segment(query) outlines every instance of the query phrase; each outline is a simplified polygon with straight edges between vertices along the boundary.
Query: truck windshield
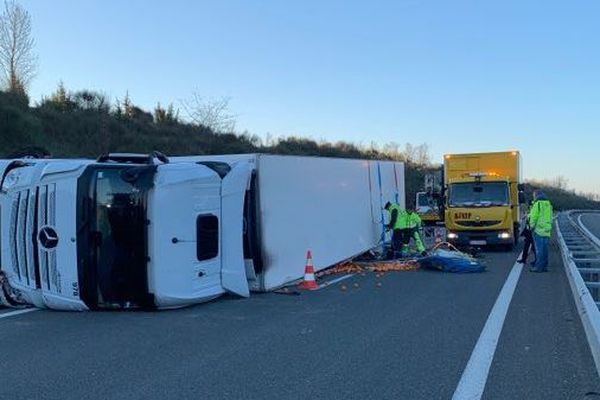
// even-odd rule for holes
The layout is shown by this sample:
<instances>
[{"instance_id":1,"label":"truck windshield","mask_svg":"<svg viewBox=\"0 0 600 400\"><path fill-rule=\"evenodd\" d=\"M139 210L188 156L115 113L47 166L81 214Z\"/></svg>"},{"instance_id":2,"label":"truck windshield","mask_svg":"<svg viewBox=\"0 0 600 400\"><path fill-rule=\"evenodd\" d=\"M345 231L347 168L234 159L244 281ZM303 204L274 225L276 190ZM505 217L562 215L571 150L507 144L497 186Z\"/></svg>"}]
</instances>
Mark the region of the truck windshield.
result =
<instances>
[{"instance_id":1,"label":"truck windshield","mask_svg":"<svg viewBox=\"0 0 600 400\"><path fill-rule=\"evenodd\" d=\"M146 210L147 188L139 182L145 179L138 179L145 167L112 167L92 168L86 183L89 191L86 195L84 218L80 222L78 246L86 246L81 252L80 260L85 260L85 265L80 265L80 274L84 279L81 296L90 308L126 308L147 306L149 300L147 280L147 223Z\"/></svg>"},{"instance_id":2,"label":"truck windshield","mask_svg":"<svg viewBox=\"0 0 600 400\"><path fill-rule=\"evenodd\" d=\"M417 207L426 207L430 206L426 193L417 193Z\"/></svg>"},{"instance_id":3,"label":"truck windshield","mask_svg":"<svg viewBox=\"0 0 600 400\"><path fill-rule=\"evenodd\" d=\"M509 195L508 184L505 182L471 182L467 183L460 183L450 184L449 191L448 205L451 207L479 207L504 206L509 204Z\"/></svg>"}]
</instances>

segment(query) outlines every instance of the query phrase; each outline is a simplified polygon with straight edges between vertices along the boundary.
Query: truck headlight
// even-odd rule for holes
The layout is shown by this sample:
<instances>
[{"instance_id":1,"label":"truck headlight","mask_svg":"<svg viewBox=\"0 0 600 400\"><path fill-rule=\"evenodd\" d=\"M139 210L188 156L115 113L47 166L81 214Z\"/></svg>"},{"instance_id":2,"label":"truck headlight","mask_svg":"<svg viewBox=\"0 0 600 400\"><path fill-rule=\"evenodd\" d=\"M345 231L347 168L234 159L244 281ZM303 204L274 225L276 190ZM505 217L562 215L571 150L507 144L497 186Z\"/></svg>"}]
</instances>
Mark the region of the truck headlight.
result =
<instances>
[{"instance_id":1,"label":"truck headlight","mask_svg":"<svg viewBox=\"0 0 600 400\"><path fill-rule=\"evenodd\" d=\"M453 239L458 239L458 234L457 234L453 232L449 232L447 235L447 238L452 240Z\"/></svg>"},{"instance_id":2,"label":"truck headlight","mask_svg":"<svg viewBox=\"0 0 600 400\"><path fill-rule=\"evenodd\" d=\"M8 190L14 186L18 183L21 176L21 174L17 171L15 171L8 174L5 179L2 187L4 190Z\"/></svg>"},{"instance_id":3,"label":"truck headlight","mask_svg":"<svg viewBox=\"0 0 600 400\"><path fill-rule=\"evenodd\" d=\"M511 237L510 233L506 232L502 232L498 234L498 237L501 239L510 239Z\"/></svg>"}]
</instances>

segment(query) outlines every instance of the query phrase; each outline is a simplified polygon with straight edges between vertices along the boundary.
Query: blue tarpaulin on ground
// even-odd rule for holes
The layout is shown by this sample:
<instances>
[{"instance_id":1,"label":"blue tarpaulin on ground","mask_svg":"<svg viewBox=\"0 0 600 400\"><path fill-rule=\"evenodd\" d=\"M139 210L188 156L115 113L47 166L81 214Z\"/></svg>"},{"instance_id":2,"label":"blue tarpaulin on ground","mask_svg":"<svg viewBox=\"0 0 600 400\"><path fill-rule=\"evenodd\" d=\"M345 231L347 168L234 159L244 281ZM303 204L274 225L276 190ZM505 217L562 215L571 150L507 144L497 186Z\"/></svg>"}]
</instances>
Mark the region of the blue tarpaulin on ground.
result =
<instances>
[{"instance_id":1,"label":"blue tarpaulin on ground","mask_svg":"<svg viewBox=\"0 0 600 400\"><path fill-rule=\"evenodd\" d=\"M468 255L457 251L437 250L431 255L418 259L418 262L421 268L446 272L461 273L484 272L486 267Z\"/></svg>"}]
</instances>

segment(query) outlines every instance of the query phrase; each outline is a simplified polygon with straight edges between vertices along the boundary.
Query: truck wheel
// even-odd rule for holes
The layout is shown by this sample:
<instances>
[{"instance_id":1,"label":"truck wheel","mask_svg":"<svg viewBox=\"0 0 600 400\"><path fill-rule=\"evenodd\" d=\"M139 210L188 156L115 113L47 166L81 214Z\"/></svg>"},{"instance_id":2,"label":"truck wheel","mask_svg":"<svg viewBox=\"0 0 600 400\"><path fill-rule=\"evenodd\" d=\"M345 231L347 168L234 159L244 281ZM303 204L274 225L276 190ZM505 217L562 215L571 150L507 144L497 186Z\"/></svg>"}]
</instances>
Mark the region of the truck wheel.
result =
<instances>
[{"instance_id":1,"label":"truck wheel","mask_svg":"<svg viewBox=\"0 0 600 400\"><path fill-rule=\"evenodd\" d=\"M48 158L52 155L48 150L42 147L38 146L28 146L21 149L11 154L7 158L16 158L37 159Z\"/></svg>"}]
</instances>

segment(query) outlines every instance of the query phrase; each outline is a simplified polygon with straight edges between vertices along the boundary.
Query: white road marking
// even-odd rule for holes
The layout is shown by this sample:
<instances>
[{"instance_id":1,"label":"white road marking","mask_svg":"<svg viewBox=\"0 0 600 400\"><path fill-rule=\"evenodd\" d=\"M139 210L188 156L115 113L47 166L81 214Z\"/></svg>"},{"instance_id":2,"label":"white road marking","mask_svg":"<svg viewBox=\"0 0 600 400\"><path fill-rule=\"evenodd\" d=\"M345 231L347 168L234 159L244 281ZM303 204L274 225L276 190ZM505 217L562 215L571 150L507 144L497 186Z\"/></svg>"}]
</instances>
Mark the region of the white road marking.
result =
<instances>
[{"instance_id":1,"label":"white road marking","mask_svg":"<svg viewBox=\"0 0 600 400\"><path fill-rule=\"evenodd\" d=\"M349 278L355 275L356 274L348 274L335 279L322 283L324 284L319 285L319 287L317 290L324 288L339 282Z\"/></svg>"},{"instance_id":2,"label":"white road marking","mask_svg":"<svg viewBox=\"0 0 600 400\"><path fill-rule=\"evenodd\" d=\"M0 319L18 315L27 313L40 310L37 308L28 308L24 309L19 309L14 311L10 311L5 313L1 313L0 315Z\"/></svg>"},{"instance_id":3,"label":"white road marking","mask_svg":"<svg viewBox=\"0 0 600 400\"><path fill-rule=\"evenodd\" d=\"M461 378L452 398L454 400L477 400L482 397L491 365L511 300L518 282L522 269L522 265L516 262L512 268L498 297L490 313Z\"/></svg>"}]
</instances>

